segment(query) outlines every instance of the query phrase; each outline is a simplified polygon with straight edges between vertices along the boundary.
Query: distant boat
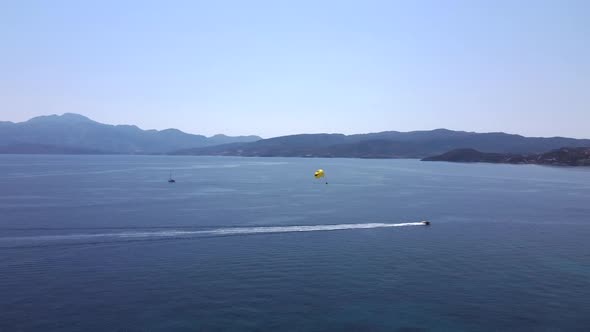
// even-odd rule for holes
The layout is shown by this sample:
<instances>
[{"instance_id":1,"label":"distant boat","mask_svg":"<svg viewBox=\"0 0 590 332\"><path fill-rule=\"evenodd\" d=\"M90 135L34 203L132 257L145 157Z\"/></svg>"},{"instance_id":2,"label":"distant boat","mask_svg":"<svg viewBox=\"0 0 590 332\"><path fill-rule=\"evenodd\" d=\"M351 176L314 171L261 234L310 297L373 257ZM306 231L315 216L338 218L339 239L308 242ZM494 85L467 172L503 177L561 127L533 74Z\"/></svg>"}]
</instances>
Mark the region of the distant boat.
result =
<instances>
[{"instance_id":1,"label":"distant boat","mask_svg":"<svg viewBox=\"0 0 590 332\"><path fill-rule=\"evenodd\" d=\"M170 173L168 183L173 183L177 182L172 178L172 173L170 170Z\"/></svg>"}]
</instances>

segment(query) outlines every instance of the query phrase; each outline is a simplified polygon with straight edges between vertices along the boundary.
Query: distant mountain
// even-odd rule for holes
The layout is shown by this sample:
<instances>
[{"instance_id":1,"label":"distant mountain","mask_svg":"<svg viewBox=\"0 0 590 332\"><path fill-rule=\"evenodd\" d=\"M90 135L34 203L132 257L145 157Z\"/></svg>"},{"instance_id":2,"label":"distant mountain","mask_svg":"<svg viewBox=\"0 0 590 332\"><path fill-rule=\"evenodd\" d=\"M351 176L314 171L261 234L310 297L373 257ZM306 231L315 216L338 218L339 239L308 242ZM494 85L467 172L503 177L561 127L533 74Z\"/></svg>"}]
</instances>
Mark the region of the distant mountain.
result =
<instances>
[{"instance_id":1,"label":"distant mountain","mask_svg":"<svg viewBox=\"0 0 590 332\"><path fill-rule=\"evenodd\" d=\"M172 154L191 155L263 156L304 157L340 157L363 158L421 158L444 153L450 150L462 148L470 148L485 152L506 153L540 153L565 146L579 147L590 146L590 140L558 137L548 138L526 137L503 133L479 133L438 129L429 131L400 132L394 131L356 135L330 134L308 134L285 136L261 140L255 142L186 149L173 152Z\"/></svg>"},{"instance_id":2,"label":"distant mountain","mask_svg":"<svg viewBox=\"0 0 590 332\"><path fill-rule=\"evenodd\" d=\"M590 166L590 147L579 147L577 148L561 148L546 153L525 155L519 154L486 153L471 149L461 149L453 150L438 156L429 157L422 160L427 161L469 162L501 163L520 164L537 164L546 165L569 166Z\"/></svg>"},{"instance_id":3,"label":"distant mountain","mask_svg":"<svg viewBox=\"0 0 590 332\"><path fill-rule=\"evenodd\" d=\"M143 130L133 125L110 125L99 123L79 114L66 113L60 116L56 115L41 116L22 123L0 122L0 153L8 153L2 151L13 151L9 153L18 153L18 151L35 151L35 144L41 150L45 149L40 146L53 147L51 151L77 151L87 151L130 154L140 154L163 153L176 150L237 142L252 142L262 139L257 136L245 136L233 137L222 135L218 135L208 138L204 136L188 134L176 129L156 130Z\"/></svg>"}]
</instances>

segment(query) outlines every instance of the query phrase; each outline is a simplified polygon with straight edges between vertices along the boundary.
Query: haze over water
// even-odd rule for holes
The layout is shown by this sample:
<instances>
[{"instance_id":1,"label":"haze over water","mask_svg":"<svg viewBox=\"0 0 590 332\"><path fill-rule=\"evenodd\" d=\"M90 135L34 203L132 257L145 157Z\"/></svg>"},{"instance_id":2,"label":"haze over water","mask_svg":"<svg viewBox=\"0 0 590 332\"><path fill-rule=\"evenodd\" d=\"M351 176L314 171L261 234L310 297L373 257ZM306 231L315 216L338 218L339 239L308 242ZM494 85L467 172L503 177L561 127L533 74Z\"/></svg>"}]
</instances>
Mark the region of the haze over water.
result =
<instances>
[{"instance_id":1,"label":"haze over water","mask_svg":"<svg viewBox=\"0 0 590 332\"><path fill-rule=\"evenodd\" d=\"M0 156L0 331L328 331L584 331L590 324L588 289L590 285L590 173L589 169L479 164L454 164L399 160L134 156ZM315 169L325 168L329 185L313 180ZM178 183L167 184L170 169ZM414 223L424 220L432 221L430 228Z\"/></svg>"}]
</instances>

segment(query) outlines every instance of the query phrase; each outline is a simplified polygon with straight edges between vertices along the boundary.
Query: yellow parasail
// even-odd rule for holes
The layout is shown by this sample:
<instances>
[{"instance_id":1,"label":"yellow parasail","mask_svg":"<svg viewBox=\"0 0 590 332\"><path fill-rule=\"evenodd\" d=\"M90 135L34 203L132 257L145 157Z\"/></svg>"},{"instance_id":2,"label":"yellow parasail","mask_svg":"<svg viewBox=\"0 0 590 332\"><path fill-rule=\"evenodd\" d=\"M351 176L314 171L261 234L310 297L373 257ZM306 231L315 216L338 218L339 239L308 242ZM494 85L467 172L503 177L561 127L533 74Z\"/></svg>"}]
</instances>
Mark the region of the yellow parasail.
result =
<instances>
[{"instance_id":1,"label":"yellow parasail","mask_svg":"<svg viewBox=\"0 0 590 332\"><path fill-rule=\"evenodd\" d=\"M322 169L318 169L316 172L315 170L314 177L317 179L323 178L325 175L324 170Z\"/></svg>"}]
</instances>

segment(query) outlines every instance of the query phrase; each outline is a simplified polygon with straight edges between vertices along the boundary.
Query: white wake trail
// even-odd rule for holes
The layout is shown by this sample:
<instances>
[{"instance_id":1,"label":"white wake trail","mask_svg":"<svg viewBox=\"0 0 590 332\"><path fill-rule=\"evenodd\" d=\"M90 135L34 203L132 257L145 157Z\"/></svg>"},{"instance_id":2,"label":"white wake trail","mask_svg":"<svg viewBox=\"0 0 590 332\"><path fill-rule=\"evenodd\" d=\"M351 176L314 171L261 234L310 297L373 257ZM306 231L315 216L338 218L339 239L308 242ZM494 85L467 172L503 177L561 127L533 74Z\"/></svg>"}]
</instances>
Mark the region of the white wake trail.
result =
<instances>
[{"instance_id":1,"label":"white wake trail","mask_svg":"<svg viewBox=\"0 0 590 332\"><path fill-rule=\"evenodd\" d=\"M423 222L412 222L410 223L399 223L395 224L383 223L348 224L324 225L296 226L274 226L234 228L224 228L207 231L203 231L203 233L224 235L243 234L277 233L298 232L334 231L339 230L368 229L377 228L392 227L415 226L424 226Z\"/></svg>"},{"instance_id":2,"label":"white wake trail","mask_svg":"<svg viewBox=\"0 0 590 332\"><path fill-rule=\"evenodd\" d=\"M246 227L237 227L219 228L207 230L175 230L153 231L132 232L79 234L42 235L36 236L6 237L0 237L0 241L21 242L21 241L44 242L74 241L125 238L144 239L155 238L186 237L202 235L224 236L235 235L248 235L278 233L305 232L331 231L381 228L415 226L425 226L425 222L408 222L406 223L368 223L346 224L314 225L286 226L268 226Z\"/></svg>"}]
</instances>

